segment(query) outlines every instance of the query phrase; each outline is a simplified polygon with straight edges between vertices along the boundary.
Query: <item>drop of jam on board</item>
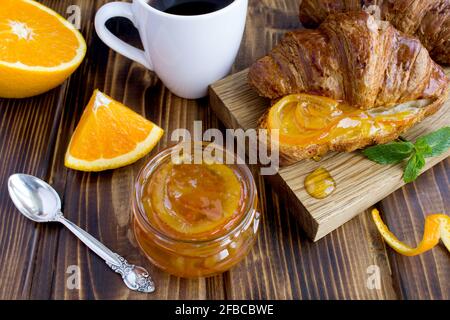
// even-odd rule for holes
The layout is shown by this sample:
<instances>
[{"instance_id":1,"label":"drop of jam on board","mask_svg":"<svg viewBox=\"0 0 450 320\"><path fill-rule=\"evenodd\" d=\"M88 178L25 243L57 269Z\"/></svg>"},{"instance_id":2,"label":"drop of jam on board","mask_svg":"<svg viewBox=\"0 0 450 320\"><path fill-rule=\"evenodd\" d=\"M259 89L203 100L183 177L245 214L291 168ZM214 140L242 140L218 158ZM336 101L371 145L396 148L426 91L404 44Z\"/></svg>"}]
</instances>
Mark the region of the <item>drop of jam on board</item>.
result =
<instances>
[{"instance_id":1,"label":"drop of jam on board","mask_svg":"<svg viewBox=\"0 0 450 320\"><path fill-rule=\"evenodd\" d=\"M312 158L315 162L320 162L322 159L322 157L317 155Z\"/></svg>"},{"instance_id":2,"label":"drop of jam on board","mask_svg":"<svg viewBox=\"0 0 450 320\"><path fill-rule=\"evenodd\" d=\"M322 167L320 167L307 176L304 183L306 190L308 194L317 199L323 199L327 197L333 193L336 188L336 183L329 171Z\"/></svg>"}]
</instances>

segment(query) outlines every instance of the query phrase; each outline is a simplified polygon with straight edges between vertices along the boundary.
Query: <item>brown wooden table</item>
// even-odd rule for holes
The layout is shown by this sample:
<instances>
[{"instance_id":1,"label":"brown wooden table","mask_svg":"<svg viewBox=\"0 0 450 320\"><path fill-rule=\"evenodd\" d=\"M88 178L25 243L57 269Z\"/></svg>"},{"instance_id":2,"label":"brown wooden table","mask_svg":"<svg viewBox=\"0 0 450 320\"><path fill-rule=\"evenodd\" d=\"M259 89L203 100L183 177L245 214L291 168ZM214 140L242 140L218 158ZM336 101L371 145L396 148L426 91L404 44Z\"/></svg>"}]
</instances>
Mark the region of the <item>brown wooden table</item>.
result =
<instances>
[{"instance_id":1,"label":"brown wooden table","mask_svg":"<svg viewBox=\"0 0 450 320\"><path fill-rule=\"evenodd\" d=\"M254 248L244 262L225 274L208 279L186 280L170 276L158 270L140 255L130 229L130 199L134 178L145 160L118 170L89 174L66 169L63 164L64 154L71 135L94 89L98 88L160 125L169 133L176 128L192 128L194 120L202 120L206 127L223 128L209 107L207 99L192 101L180 99L169 92L153 73L108 49L96 36L93 23L96 11L106 0L46 0L42 2L67 17L67 6L75 4L82 8L82 32L88 44L88 55L79 70L62 86L38 97L21 100L0 99L0 269L0 298L5 299L417 299L450 299L450 255L442 245L423 255L411 258L400 256L384 245L367 211L317 243L309 241L297 223L285 197L277 193L260 177L256 176L263 217L261 232ZM147 267L156 281L158 291L150 295L134 293L125 288L120 278L112 273L104 263L60 225L38 225L23 218L9 200L6 183L9 175L17 172L33 174L49 181L62 196L63 210L66 216L132 262ZM421 239L425 215L440 212L450 213L450 161L446 160L424 175L416 182L398 191L379 204L386 221L396 235L413 244ZM245 37L233 72L244 69L273 46L286 30L300 27L297 17L299 0L251 0ZM115 21L110 24L115 33L137 40L136 34L129 23ZM80 273L80 289L69 289L71 266L79 266ZM367 285L370 275L379 270L381 280L379 288ZM165 135L153 154L168 144L170 135Z\"/></svg>"}]
</instances>

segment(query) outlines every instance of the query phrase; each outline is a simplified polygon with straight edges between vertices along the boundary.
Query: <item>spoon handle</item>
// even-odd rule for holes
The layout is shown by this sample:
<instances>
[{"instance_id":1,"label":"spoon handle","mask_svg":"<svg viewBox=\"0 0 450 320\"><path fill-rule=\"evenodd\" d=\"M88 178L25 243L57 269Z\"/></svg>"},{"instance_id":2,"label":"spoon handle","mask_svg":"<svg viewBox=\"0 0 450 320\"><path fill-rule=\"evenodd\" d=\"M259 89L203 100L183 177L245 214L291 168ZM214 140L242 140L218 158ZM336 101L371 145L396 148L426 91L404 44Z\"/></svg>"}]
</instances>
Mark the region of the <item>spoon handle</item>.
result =
<instances>
[{"instance_id":1,"label":"spoon handle","mask_svg":"<svg viewBox=\"0 0 450 320\"><path fill-rule=\"evenodd\" d=\"M141 292L154 292L154 285L152 280L147 271L141 267L137 267L128 263L124 258L112 251L91 235L66 218L60 213L56 219L56 220L64 225L86 245L106 262L106 263L112 270L121 275L125 283L130 289Z\"/></svg>"}]
</instances>

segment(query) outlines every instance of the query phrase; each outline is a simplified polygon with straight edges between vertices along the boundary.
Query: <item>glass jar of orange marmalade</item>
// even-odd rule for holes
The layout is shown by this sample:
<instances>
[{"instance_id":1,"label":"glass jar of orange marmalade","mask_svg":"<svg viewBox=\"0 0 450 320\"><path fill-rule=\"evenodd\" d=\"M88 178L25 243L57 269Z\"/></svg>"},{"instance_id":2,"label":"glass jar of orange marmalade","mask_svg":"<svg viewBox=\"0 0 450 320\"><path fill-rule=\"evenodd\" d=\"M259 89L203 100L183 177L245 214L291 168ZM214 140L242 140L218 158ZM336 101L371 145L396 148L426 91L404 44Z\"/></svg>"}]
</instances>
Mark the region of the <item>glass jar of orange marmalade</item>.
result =
<instances>
[{"instance_id":1,"label":"glass jar of orange marmalade","mask_svg":"<svg viewBox=\"0 0 450 320\"><path fill-rule=\"evenodd\" d=\"M214 151L210 153L212 144L198 143L183 143L165 150L149 161L138 175L133 200L133 227L136 239L141 249L150 261L158 267L171 274L182 277L202 277L215 275L226 271L243 259L249 252L256 238L260 216L257 210L257 192L253 177L248 167L244 164L238 164L237 157L215 144ZM211 156L198 159L199 152L206 152ZM234 164L223 164L225 159L232 159Z\"/></svg>"}]
</instances>

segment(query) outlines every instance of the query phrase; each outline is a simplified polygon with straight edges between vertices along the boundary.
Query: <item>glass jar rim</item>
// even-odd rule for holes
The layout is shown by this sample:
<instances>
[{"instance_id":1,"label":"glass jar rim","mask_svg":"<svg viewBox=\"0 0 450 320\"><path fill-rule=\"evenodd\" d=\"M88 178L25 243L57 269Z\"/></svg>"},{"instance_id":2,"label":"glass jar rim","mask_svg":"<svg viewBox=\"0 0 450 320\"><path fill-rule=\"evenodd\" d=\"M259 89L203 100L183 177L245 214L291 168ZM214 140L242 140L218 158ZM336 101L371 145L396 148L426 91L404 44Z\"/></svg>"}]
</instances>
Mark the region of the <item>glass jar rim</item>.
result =
<instances>
[{"instance_id":1,"label":"glass jar rim","mask_svg":"<svg viewBox=\"0 0 450 320\"><path fill-rule=\"evenodd\" d=\"M150 159L140 170L137 176L134 186L133 206L137 209L134 213L135 216L143 226L147 230L157 236L162 240L193 245L200 245L221 242L240 229L247 224L257 210L256 206L257 202L257 190L254 178L248 166L243 162L237 162L241 161L237 154L233 153L219 145L210 142L186 141L166 148ZM163 161L175 151L179 149L182 145L187 143L201 144L203 148L212 145L217 149L232 155L241 174L243 175L242 180L247 185L248 193L243 212L245 212L239 220L235 223L231 229L224 234L207 239L202 239L196 240L192 239L180 239L170 236L159 230L150 223L147 216L141 200L142 192L142 188L145 184L148 177ZM144 183L140 182L144 179Z\"/></svg>"}]
</instances>

